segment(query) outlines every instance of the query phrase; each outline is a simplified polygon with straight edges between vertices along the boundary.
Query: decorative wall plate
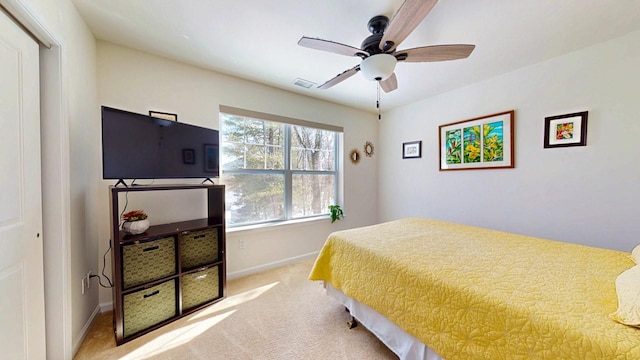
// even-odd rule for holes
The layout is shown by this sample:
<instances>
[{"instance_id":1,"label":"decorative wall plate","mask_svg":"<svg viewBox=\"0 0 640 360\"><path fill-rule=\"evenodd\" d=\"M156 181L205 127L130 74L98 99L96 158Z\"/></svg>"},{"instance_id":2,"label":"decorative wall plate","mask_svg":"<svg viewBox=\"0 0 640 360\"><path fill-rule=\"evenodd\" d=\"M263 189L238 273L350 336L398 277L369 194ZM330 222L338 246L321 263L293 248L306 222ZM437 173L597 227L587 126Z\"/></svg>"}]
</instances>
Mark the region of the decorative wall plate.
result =
<instances>
[{"instance_id":1,"label":"decorative wall plate","mask_svg":"<svg viewBox=\"0 0 640 360\"><path fill-rule=\"evenodd\" d=\"M365 154L367 157L371 157L373 155L374 151L374 145L369 141L367 141L364 146L364 150Z\"/></svg>"},{"instance_id":2,"label":"decorative wall plate","mask_svg":"<svg viewBox=\"0 0 640 360\"><path fill-rule=\"evenodd\" d=\"M354 149L352 150L351 151L349 157L351 161L353 164L357 164L360 161L361 155L359 151L360 150Z\"/></svg>"}]
</instances>

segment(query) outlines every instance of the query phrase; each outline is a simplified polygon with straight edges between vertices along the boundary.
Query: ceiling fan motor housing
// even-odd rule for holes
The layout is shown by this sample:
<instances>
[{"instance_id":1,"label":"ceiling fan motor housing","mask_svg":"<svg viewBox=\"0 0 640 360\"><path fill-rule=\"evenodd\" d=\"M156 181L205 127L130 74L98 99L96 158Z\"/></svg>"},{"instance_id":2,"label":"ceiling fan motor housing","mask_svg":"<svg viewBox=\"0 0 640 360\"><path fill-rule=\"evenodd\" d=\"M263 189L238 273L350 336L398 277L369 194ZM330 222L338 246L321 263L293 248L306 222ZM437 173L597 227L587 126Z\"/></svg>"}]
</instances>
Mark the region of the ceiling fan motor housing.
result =
<instances>
[{"instance_id":1,"label":"ceiling fan motor housing","mask_svg":"<svg viewBox=\"0 0 640 360\"><path fill-rule=\"evenodd\" d=\"M389 23L389 18L383 15L379 15L370 19L367 25L369 30L372 34L365 39L361 44L361 49L368 52L371 55L380 53L382 52L379 47L380 42L383 36L384 31L387 27Z\"/></svg>"},{"instance_id":2,"label":"ceiling fan motor housing","mask_svg":"<svg viewBox=\"0 0 640 360\"><path fill-rule=\"evenodd\" d=\"M367 52L371 55L377 54L382 52L379 47L379 44L383 36L382 32L381 34L375 34L371 35L364 40L361 45L361 49Z\"/></svg>"}]
</instances>

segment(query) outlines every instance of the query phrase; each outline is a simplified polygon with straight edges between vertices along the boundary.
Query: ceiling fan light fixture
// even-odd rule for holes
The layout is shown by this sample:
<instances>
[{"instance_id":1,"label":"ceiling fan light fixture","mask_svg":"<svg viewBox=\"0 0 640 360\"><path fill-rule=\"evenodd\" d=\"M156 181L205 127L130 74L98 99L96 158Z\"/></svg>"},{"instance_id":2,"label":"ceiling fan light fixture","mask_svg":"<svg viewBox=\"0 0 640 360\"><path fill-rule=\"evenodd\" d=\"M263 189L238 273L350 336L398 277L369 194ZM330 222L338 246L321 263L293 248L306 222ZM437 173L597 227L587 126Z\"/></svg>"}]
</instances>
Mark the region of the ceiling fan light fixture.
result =
<instances>
[{"instance_id":1,"label":"ceiling fan light fixture","mask_svg":"<svg viewBox=\"0 0 640 360\"><path fill-rule=\"evenodd\" d=\"M382 81L388 79L393 74L397 60L393 55L381 53L379 54L372 55L366 58L361 62L360 67L361 72L366 79L372 81Z\"/></svg>"}]
</instances>

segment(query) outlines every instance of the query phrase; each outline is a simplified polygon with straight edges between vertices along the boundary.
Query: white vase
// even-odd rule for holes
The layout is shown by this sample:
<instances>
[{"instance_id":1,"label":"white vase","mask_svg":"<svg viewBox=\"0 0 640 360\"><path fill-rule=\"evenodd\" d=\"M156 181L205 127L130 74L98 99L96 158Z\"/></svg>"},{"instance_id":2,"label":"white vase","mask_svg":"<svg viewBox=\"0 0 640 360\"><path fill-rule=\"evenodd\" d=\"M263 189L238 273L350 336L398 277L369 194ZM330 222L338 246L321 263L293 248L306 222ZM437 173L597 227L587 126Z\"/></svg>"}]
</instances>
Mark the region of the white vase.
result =
<instances>
[{"instance_id":1,"label":"white vase","mask_svg":"<svg viewBox=\"0 0 640 360\"><path fill-rule=\"evenodd\" d=\"M143 219L145 220L132 221L134 222L127 221L123 223L122 227L124 231L130 234L134 235L143 233L149 228L150 224L148 219Z\"/></svg>"}]
</instances>

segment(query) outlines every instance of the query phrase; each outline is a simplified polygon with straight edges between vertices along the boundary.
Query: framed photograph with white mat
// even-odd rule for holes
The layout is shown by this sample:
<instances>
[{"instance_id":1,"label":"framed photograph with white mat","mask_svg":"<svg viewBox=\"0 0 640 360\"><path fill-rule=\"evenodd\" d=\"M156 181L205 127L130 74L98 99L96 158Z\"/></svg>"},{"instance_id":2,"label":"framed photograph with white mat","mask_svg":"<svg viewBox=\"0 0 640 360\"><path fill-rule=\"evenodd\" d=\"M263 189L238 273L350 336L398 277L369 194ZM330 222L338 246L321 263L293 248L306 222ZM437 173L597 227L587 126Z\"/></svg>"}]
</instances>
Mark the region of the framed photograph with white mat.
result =
<instances>
[{"instance_id":1,"label":"framed photograph with white mat","mask_svg":"<svg viewBox=\"0 0 640 360\"><path fill-rule=\"evenodd\" d=\"M564 147L575 146L586 146L587 132L587 128L588 110L583 112L547 117L545 118L544 141L544 148Z\"/></svg>"},{"instance_id":2,"label":"framed photograph with white mat","mask_svg":"<svg viewBox=\"0 0 640 360\"><path fill-rule=\"evenodd\" d=\"M420 158L421 156L421 145L422 141L413 141L411 142L407 142L403 143L403 148L402 157L403 159L414 158Z\"/></svg>"}]
</instances>

